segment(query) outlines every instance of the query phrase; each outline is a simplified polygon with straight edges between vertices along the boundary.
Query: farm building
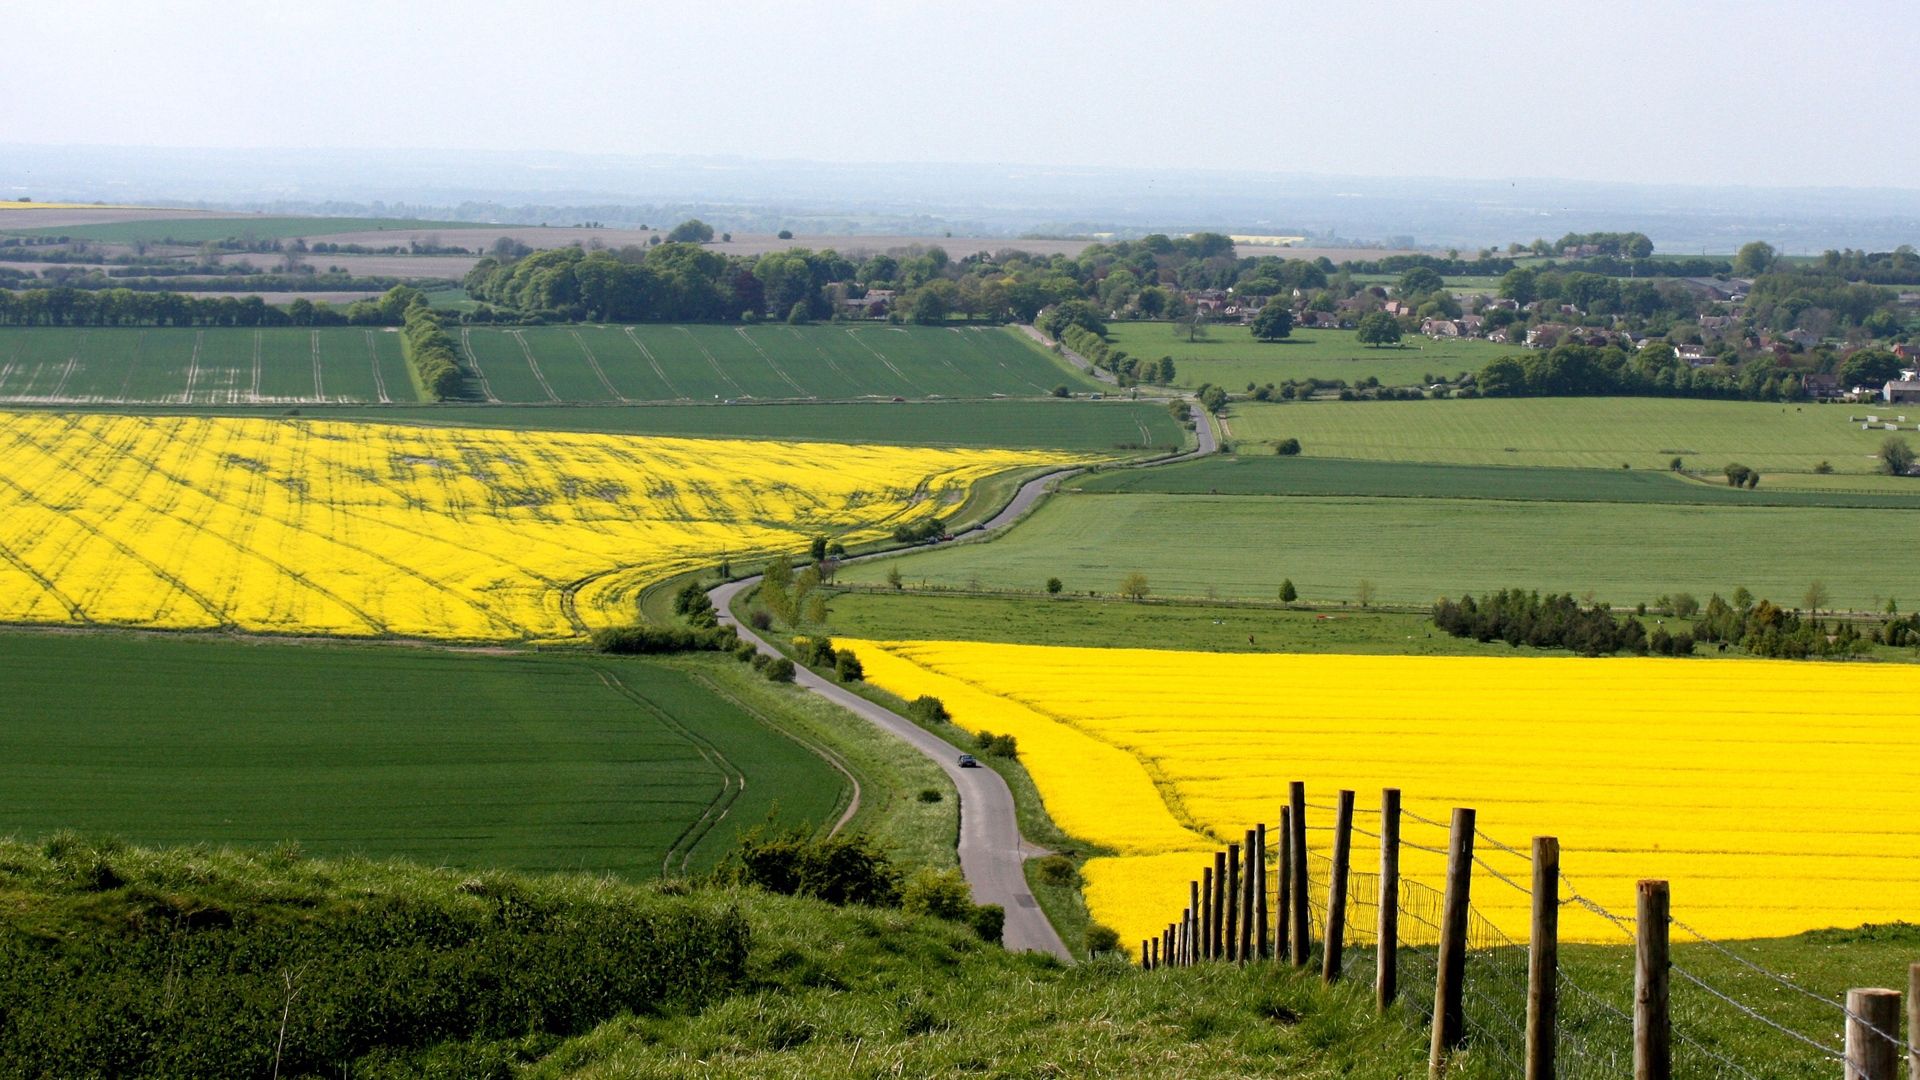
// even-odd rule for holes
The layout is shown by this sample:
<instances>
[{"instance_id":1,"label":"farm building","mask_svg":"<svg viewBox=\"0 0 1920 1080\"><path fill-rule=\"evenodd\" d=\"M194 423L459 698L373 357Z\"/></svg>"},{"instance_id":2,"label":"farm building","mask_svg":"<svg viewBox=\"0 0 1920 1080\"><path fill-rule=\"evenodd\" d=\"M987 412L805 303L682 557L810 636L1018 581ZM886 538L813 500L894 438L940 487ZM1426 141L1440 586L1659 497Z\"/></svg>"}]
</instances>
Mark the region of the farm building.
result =
<instances>
[{"instance_id":1,"label":"farm building","mask_svg":"<svg viewBox=\"0 0 1920 1080\"><path fill-rule=\"evenodd\" d=\"M1920 402L1920 380L1904 379L1887 382L1883 390L1883 399L1890 403Z\"/></svg>"}]
</instances>

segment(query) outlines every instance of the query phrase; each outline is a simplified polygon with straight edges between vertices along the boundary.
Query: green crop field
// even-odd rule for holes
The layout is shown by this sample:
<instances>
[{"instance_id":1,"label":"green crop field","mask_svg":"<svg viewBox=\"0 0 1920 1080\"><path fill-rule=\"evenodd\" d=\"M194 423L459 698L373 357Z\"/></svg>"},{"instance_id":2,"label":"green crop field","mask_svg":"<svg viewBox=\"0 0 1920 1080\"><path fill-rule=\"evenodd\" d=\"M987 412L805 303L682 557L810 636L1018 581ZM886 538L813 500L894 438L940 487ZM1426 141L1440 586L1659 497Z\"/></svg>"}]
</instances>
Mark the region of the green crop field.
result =
<instances>
[{"instance_id":1,"label":"green crop field","mask_svg":"<svg viewBox=\"0 0 1920 1080\"><path fill-rule=\"evenodd\" d=\"M1068 590L1113 595L1129 572L1144 572L1156 596L1272 599L1282 579L1291 578L1308 603L1354 601L1361 580L1372 582L1379 603L1425 604L1440 596L1512 587L1594 594L1598 599L1626 606L1674 591L1730 593L1737 586L1795 605L1813 579L1825 582L1835 606L1877 610L1891 594L1909 605L1919 599L1910 570L1914 515L1898 510L1386 498L1067 494L1050 501L1003 538L987 543L963 543L843 568L842 580L875 585L896 567L908 586L1039 590L1049 576L1059 576Z\"/></svg>"},{"instance_id":2,"label":"green crop field","mask_svg":"<svg viewBox=\"0 0 1920 1080\"><path fill-rule=\"evenodd\" d=\"M1005 328L640 326L587 325L459 331L471 398L477 401L530 404L798 400L1039 398L1061 384L1087 391L1096 385ZM33 328L0 329L0 404L202 404L215 405L416 402L396 333L370 328Z\"/></svg>"},{"instance_id":3,"label":"green crop field","mask_svg":"<svg viewBox=\"0 0 1920 1080\"><path fill-rule=\"evenodd\" d=\"M1096 385L1005 328L663 325L583 325L502 330L473 328L459 334L476 398L511 403L569 402L794 400L800 399L1037 397L1060 385L1085 391Z\"/></svg>"},{"instance_id":4,"label":"green crop field","mask_svg":"<svg viewBox=\"0 0 1920 1080\"><path fill-rule=\"evenodd\" d=\"M1698 504L1722 506L1816 506L1920 510L1920 483L1905 484L1905 491L1865 492L1729 487L1718 477L1698 478L1669 471L1429 464L1304 457L1216 455L1153 469L1112 469L1069 481L1070 486L1088 492L1127 493L1351 496L1519 500L1533 501Z\"/></svg>"},{"instance_id":5,"label":"green crop field","mask_svg":"<svg viewBox=\"0 0 1920 1080\"><path fill-rule=\"evenodd\" d=\"M1376 348L1359 345L1354 331L1297 329L1286 341L1267 343L1255 341L1247 327L1235 325L1210 325L1207 340L1189 343L1182 328L1169 322L1110 322L1108 340L1131 356L1153 359L1171 355L1175 360L1177 386L1193 387L1209 382L1238 392L1249 383L1260 384L1312 378L1345 380L1350 383L1372 376L1389 385L1422 384L1429 375L1451 378L1462 371L1477 372L1491 359L1521 350L1480 340L1431 340L1418 335L1408 336L1400 347Z\"/></svg>"},{"instance_id":6,"label":"green crop field","mask_svg":"<svg viewBox=\"0 0 1920 1080\"><path fill-rule=\"evenodd\" d=\"M1425 655L1512 655L1515 650L1503 642L1483 643L1436 632L1426 614L1404 612L1312 610L1265 605L1196 602L1136 604L1113 596L980 596L863 589L832 591L826 628L832 636L876 640L961 640L1108 648L1146 647L1197 651Z\"/></svg>"},{"instance_id":7,"label":"green crop field","mask_svg":"<svg viewBox=\"0 0 1920 1080\"><path fill-rule=\"evenodd\" d=\"M419 400L406 368L398 335L378 329L347 327L313 328L259 329L15 328L0 330L0 403L42 405L161 404L215 405L406 402Z\"/></svg>"},{"instance_id":8,"label":"green crop field","mask_svg":"<svg viewBox=\"0 0 1920 1080\"><path fill-rule=\"evenodd\" d=\"M424 229L482 227L472 223L376 218L260 216L240 217L169 217L78 225L48 226L0 231L23 236L58 236L98 242L170 242L194 244L227 239L282 240L299 238L316 239L344 233L390 230L396 233L393 243L406 244L409 233Z\"/></svg>"},{"instance_id":9,"label":"green crop field","mask_svg":"<svg viewBox=\"0 0 1920 1080\"><path fill-rule=\"evenodd\" d=\"M1767 485L1842 487L1859 490L1910 490L1915 486L1897 478L1866 477L1877 468L1879 447L1893 432L1861 429L1859 418L1871 412L1888 422L1904 411L1906 437L1914 441L1920 406L1885 414L1873 406L1779 404L1655 398L1543 398L1270 404L1234 404L1225 425L1238 446L1298 437L1307 456L1470 464L1663 470L1678 456L1689 468L1716 475L1732 461L1758 469ZM1823 460L1836 470L1830 477L1813 473Z\"/></svg>"},{"instance_id":10,"label":"green crop field","mask_svg":"<svg viewBox=\"0 0 1920 1080\"><path fill-rule=\"evenodd\" d=\"M154 844L228 843L252 846L294 841L315 854L405 855L434 863L531 869L581 869L652 877L667 863L705 869L730 849L738 832L766 821L832 823L847 796L843 778L821 759L714 692L688 663L546 655L487 656L413 649L241 643L165 637L0 633L0 833L33 837L69 827Z\"/></svg>"}]
</instances>

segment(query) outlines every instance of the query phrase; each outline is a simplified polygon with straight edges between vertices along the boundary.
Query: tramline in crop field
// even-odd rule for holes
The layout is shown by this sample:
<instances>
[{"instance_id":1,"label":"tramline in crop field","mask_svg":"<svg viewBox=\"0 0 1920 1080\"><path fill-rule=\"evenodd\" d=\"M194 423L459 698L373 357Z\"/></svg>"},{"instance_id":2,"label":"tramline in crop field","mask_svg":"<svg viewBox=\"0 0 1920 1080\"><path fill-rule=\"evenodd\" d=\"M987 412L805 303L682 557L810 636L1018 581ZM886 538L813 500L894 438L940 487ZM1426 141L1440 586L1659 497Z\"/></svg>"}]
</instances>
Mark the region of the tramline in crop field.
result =
<instances>
[{"instance_id":1,"label":"tramline in crop field","mask_svg":"<svg viewBox=\"0 0 1920 1080\"><path fill-rule=\"evenodd\" d=\"M416 402L418 398L406 369L398 335L374 328L342 327L318 328L256 328L34 328L0 331L0 403L46 405L156 404L229 405Z\"/></svg>"},{"instance_id":2,"label":"tramline in crop field","mask_svg":"<svg viewBox=\"0 0 1920 1080\"><path fill-rule=\"evenodd\" d=\"M1382 787L1402 787L1410 809L1443 823L1449 806L1475 806L1484 830L1511 838L1557 834L1564 844L1563 868L1586 895L1630 901L1637 878L1669 878L1690 923L1719 938L1772 936L1826 926L1909 919L1920 906L1920 763L1890 750L1897 728L1886 705L1920 694L1920 671L1807 662L1628 659L1247 655L946 642L840 641L862 658L868 679L904 697L933 693L966 728L1012 734L1052 816L1067 832L1114 852L1085 866L1089 909L1129 941L1155 936L1206 853L1256 820L1274 822L1289 780L1301 779L1324 797L1348 787L1375 798ZM1403 870L1413 881L1441 882L1444 859L1411 844L1444 850L1445 828L1413 821L1407 825ZM1514 940L1526 940L1528 899L1495 885L1475 890L1475 907ZM1567 940L1613 941L1618 932L1570 909L1561 929ZM1502 873L1526 881L1525 864L1495 849L1485 855ZM1325 853L1324 819L1309 834L1309 849Z\"/></svg>"},{"instance_id":3,"label":"tramline in crop field","mask_svg":"<svg viewBox=\"0 0 1920 1080\"><path fill-rule=\"evenodd\" d=\"M514 328L461 328L456 334L472 400L514 404L674 402L1041 397L1060 385L1088 391L1095 385L1003 327L581 325ZM0 403L44 405L154 404L225 405L418 402L397 335L385 328L337 327L102 328L34 327L0 330Z\"/></svg>"},{"instance_id":4,"label":"tramline in crop field","mask_svg":"<svg viewBox=\"0 0 1920 1080\"><path fill-rule=\"evenodd\" d=\"M288 420L27 413L0 418L0 621L503 640L577 636L596 626L631 622L637 588L690 566L804 548L812 535L874 538L901 520L946 509L975 482L1000 471L1081 458L1057 453L651 438Z\"/></svg>"}]
</instances>

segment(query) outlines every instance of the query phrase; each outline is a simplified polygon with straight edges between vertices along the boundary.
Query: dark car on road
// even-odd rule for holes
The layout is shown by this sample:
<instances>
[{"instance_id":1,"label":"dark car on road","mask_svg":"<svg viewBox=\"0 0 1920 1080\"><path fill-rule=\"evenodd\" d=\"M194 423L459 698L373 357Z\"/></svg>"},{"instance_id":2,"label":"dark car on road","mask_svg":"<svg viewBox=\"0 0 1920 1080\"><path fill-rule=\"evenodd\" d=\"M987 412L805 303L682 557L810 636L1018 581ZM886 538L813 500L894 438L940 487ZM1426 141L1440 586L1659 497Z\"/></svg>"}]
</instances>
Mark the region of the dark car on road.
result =
<instances>
[{"instance_id":1,"label":"dark car on road","mask_svg":"<svg viewBox=\"0 0 1920 1080\"><path fill-rule=\"evenodd\" d=\"M973 755L967 754L960 754L958 758L958 765L962 768L978 768L979 764Z\"/></svg>"}]
</instances>

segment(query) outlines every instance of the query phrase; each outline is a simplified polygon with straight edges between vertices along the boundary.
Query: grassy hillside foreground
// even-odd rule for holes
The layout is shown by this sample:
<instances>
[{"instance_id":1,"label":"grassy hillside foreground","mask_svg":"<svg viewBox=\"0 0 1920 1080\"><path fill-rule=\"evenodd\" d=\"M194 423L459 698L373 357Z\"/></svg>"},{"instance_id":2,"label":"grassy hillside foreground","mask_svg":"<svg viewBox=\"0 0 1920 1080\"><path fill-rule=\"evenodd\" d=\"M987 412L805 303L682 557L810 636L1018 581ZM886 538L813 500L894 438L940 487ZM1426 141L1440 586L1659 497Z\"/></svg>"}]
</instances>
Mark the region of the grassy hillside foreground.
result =
<instances>
[{"instance_id":1,"label":"grassy hillside foreground","mask_svg":"<svg viewBox=\"0 0 1920 1080\"><path fill-rule=\"evenodd\" d=\"M60 838L38 845L0 843L0 1067L6 1075L165 1077L578 1077L1181 1076L1400 1077L1423 1073L1424 1033L1410 1017L1374 1017L1363 986L1328 991L1276 967L1144 973L1115 962L1064 968L1047 959L1004 953L957 923L716 887L630 886L593 878L463 874L396 863L307 861L291 851L262 856L207 849L137 850ZM1492 1076L1468 1059L1454 1076Z\"/></svg>"}]
</instances>

